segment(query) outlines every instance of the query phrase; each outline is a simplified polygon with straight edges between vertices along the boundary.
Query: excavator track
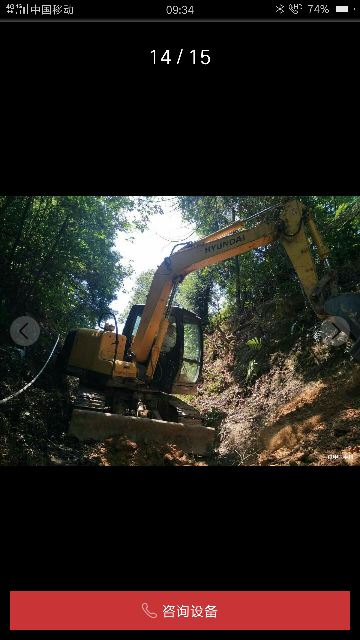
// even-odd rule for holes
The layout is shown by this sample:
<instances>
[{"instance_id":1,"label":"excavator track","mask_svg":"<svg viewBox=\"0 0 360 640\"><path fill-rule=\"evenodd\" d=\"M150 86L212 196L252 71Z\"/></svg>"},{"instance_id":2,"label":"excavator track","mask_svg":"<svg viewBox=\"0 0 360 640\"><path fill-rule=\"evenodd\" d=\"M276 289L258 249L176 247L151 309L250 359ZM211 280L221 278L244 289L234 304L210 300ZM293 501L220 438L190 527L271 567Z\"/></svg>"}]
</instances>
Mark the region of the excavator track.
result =
<instances>
[{"instance_id":1,"label":"excavator track","mask_svg":"<svg viewBox=\"0 0 360 640\"><path fill-rule=\"evenodd\" d=\"M79 386L75 400L74 409L78 410L95 411L99 412L104 413L106 409L106 405L105 394L100 391L100 390L89 387L83 386Z\"/></svg>"},{"instance_id":2,"label":"excavator track","mask_svg":"<svg viewBox=\"0 0 360 640\"><path fill-rule=\"evenodd\" d=\"M161 394L171 406L175 408L177 412L179 422L188 425L198 426L202 426L202 422L200 412L196 409L187 404L178 398L171 395Z\"/></svg>"},{"instance_id":3,"label":"excavator track","mask_svg":"<svg viewBox=\"0 0 360 640\"><path fill-rule=\"evenodd\" d=\"M203 456L212 455L215 434L215 430L202 426L199 412L177 398L166 394L160 393L155 394L172 407L172 411L176 410L178 422L136 417L111 413L104 393L98 389L81 385L76 396L69 433L75 436L81 441L89 440L104 441L109 438L119 435L127 436L138 442L152 441L159 444L171 444L175 445L185 452Z\"/></svg>"}]
</instances>

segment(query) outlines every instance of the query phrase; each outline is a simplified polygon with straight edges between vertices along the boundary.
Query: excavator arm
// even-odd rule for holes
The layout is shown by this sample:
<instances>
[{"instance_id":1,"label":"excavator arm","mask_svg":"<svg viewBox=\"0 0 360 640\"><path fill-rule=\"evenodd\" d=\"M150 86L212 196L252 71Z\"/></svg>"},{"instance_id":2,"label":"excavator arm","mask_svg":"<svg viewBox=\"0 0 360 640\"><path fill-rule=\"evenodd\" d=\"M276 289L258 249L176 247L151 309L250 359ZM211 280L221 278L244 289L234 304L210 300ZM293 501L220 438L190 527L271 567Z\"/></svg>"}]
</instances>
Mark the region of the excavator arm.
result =
<instances>
[{"instance_id":1,"label":"excavator arm","mask_svg":"<svg viewBox=\"0 0 360 640\"><path fill-rule=\"evenodd\" d=\"M144 363L151 357L148 378L154 370L168 324L166 317L166 309L173 288L192 272L228 259L259 247L264 247L278 239L282 241L307 296L314 310L320 318L326 318L328 314L324 311L324 303L314 262L305 230L304 221L308 223L310 233L317 248L321 259L327 259L329 250L324 243L312 217L307 211L305 205L295 199L280 205L282 212L277 220L264 221L248 229L244 229L244 223L240 221L177 252L165 260L155 273L140 324L131 348L132 353L138 363ZM327 281L333 277L329 276Z\"/></svg>"},{"instance_id":2,"label":"excavator arm","mask_svg":"<svg viewBox=\"0 0 360 640\"><path fill-rule=\"evenodd\" d=\"M200 338L200 319L190 312L174 307L173 302L177 286L191 272L280 240L285 248L314 312L322 319L329 317L334 325L340 316L347 321L355 344L350 354L360 359L360 293L337 295L335 273L329 269L325 276L319 282L305 227L305 222L321 260L327 260L329 250L323 241L311 213L298 199L291 199L275 208L276 214L267 215L265 220L246 230L244 221L239 221L199 241L187 245L166 259L155 273L145 307L133 308L128 319L124 336L114 335L108 326L104 331L87 329L70 332L64 345L63 370L95 384L88 389L80 384L69 432L81 440L91 439L100 440L119 434L128 436L136 441L149 438L159 443L174 443L184 451L200 455L207 455L213 451L215 432L213 428L203 426L200 412L169 393L184 395L195 389L201 368L202 352L196 345L195 334ZM182 371L183 363L193 365L198 372L189 378ZM173 343L169 352L164 349L165 334ZM330 284L332 296L325 302L324 290ZM191 336L190 345L185 345L185 332ZM156 371L160 371L160 378L153 379ZM189 392L184 383L193 385Z\"/></svg>"}]
</instances>

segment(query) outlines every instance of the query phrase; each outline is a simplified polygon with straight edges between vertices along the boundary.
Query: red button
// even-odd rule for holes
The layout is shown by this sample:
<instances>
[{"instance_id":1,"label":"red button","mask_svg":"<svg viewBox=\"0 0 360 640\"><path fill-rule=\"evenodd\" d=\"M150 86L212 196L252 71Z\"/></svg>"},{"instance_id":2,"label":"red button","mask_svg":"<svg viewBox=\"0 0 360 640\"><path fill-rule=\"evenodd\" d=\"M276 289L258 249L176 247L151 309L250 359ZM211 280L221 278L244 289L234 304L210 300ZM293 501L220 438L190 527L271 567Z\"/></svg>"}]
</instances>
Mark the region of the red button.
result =
<instances>
[{"instance_id":1,"label":"red button","mask_svg":"<svg viewBox=\"0 0 360 640\"><path fill-rule=\"evenodd\" d=\"M179 592L169 591L129 591L92 591L88 592L74 591L12 591L10 595L11 630L350 630L350 591L299 591L260 591L256 592L238 591L183 591Z\"/></svg>"}]
</instances>

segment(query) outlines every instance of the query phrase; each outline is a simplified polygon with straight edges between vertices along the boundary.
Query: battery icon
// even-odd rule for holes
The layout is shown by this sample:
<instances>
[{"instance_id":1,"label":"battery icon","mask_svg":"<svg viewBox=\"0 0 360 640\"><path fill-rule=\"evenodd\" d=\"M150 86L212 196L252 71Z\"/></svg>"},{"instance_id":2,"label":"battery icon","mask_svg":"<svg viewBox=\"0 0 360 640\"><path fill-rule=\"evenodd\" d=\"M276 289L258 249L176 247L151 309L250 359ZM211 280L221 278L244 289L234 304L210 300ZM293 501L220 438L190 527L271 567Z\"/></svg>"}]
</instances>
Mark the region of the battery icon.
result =
<instances>
[{"instance_id":1,"label":"battery icon","mask_svg":"<svg viewBox=\"0 0 360 640\"><path fill-rule=\"evenodd\" d=\"M348 6L336 6L336 12L348 12L349 9Z\"/></svg>"}]
</instances>

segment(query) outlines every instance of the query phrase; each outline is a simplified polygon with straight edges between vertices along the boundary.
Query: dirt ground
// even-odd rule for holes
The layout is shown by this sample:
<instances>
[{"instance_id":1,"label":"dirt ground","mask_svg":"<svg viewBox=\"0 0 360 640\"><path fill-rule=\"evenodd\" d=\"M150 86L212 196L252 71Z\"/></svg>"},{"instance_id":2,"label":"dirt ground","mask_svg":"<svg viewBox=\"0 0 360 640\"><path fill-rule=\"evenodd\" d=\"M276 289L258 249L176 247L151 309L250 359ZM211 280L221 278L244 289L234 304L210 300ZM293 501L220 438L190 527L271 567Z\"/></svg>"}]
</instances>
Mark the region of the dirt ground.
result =
<instances>
[{"instance_id":1,"label":"dirt ground","mask_svg":"<svg viewBox=\"0 0 360 640\"><path fill-rule=\"evenodd\" d=\"M285 380L281 373L265 376L257 384L254 394L228 412L226 420L222 420L217 440L217 453L211 458L196 458L179 451L172 445L159 447L131 442L126 438L117 437L97 446L89 458L99 460L103 466L354 466L360 465L360 364L348 362L343 362L328 375L319 380L306 383L294 374L288 374ZM208 424L225 415L220 407L204 412ZM234 401L225 394L218 397L219 405L231 406Z\"/></svg>"},{"instance_id":2,"label":"dirt ground","mask_svg":"<svg viewBox=\"0 0 360 640\"><path fill-rule=\"evenodd\" d=\"M314 319L305 315L295 330L293 311L285 306L281 310L265 309L241 318L241 322L224 324L207 336L203 380L197 396L185 400L201 410L205 425L216 428L215 454L209 458L198 458L178 450L172 445L161 446L133 442L127 438L112 438L103 443L87 442L81 443L67 434L77 383L76 379L68 378L66 385L58 385L50 368L29 391L0 407L0 464L4 466L358 466L360 462L360 363L349 358L349 346L329 349L314 339ZM1 347L0 398L6 397L20 389L38 373L39 357L45 361L49 346L44 344L44 353L37 354L36 359L23 359L11 348ZM246 343L255 336L258 340L258 351L253 350Z\"/></svg>"},{"instance_id":3,"label":"dirt ground","mask_svg":"<svg viewBox=\"0 0 360 640\"><path fill-rule=\"evenodd\" d=\"M258 459L262 466L286 465L295 466L309 465L314 466L355 466L360 464L360 373L357 369L350 380L346 374L339 374L308 385L304 391L282 408L263 430L259 433L259 443L265 447Z\"/></svg>"},{"instance_id":4,"label":"dirt ground","mask_svg":"<svg viewBox=\"0 0 360 640\"><path fill-rule=\"evenodd\" d=\"M236 333L236 343L229 342L228 348L219 351L220 337L215 334L207 348L204 373L204 383L199 395L195 400L196 406L204 408L208 426L213 415L213 423L217 430L218 456L209 464L240 466L356 466L360 464L360 363L350 358L348 354L351 343L341 347L330 348L314 339L314 327L310 318L309 328L290 335L285 323L279 340L278 320L274 323L263 320L260 327L255 319L249 323L248 330L242 329ZM260 374L251 386L246 386L242 369L246 370L254 357ZM255 354L245 346L249 336L256 334L265 336L261 350ZM221 388L216 387L219 371L223 371ZM228 338L235 333L229 327L227 333Z\"/></svg>"}]
</instances>

